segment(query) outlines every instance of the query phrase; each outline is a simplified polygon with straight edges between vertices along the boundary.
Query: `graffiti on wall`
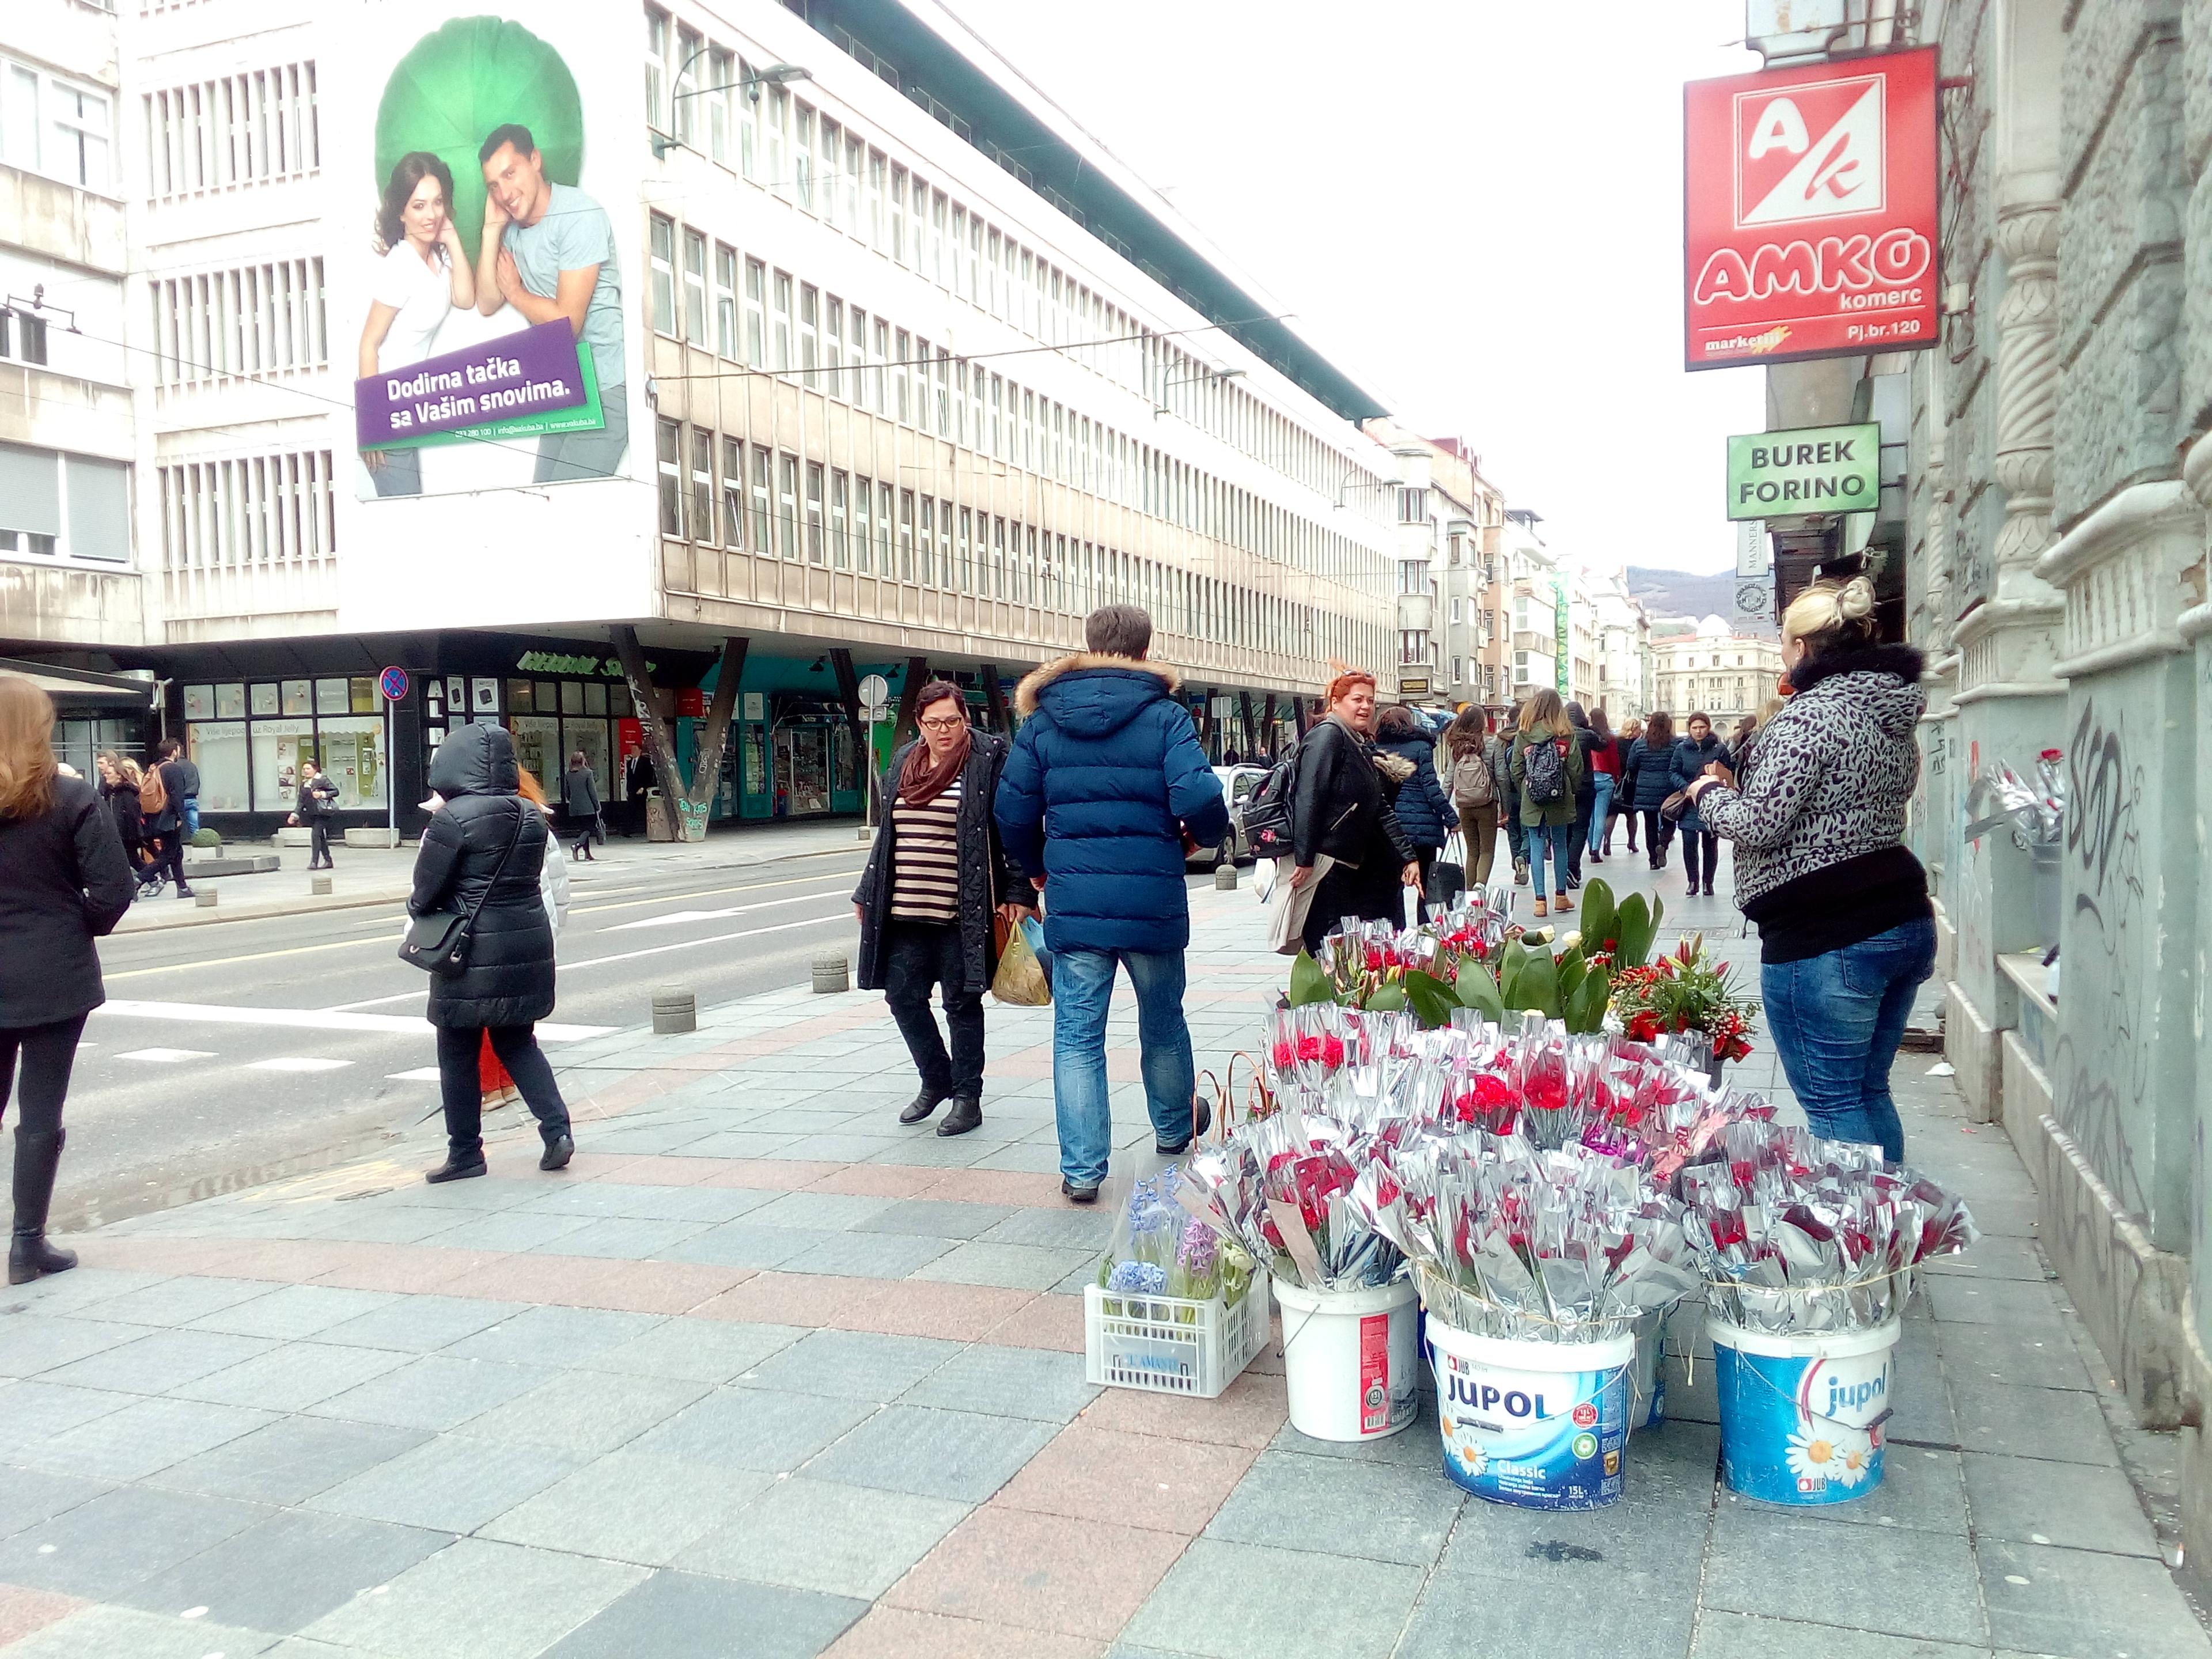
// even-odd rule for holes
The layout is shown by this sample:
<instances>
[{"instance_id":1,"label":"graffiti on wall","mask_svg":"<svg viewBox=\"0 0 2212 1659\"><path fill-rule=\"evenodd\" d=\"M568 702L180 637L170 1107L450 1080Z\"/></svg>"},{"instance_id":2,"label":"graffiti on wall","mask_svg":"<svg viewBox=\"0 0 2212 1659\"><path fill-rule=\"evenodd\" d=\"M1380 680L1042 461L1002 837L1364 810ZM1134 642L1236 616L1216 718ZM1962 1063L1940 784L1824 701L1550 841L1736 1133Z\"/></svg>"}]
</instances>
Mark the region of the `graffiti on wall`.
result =
<instances>
[{"instance_id":1,"label":"graffiti on wall","mask_svg":"<svg viewBox=\"0 0 2212 1659\"><path fill-rule=\"evenodd\" d=\"M2064 830L2072 909L2053 1082L2060 1124L2128 1210L2142 1214L2148 1199L2136 1164L2135 1145L2148 1127L2152 1057L2145 1022L2152 988L2147 982L2147 963L2154 942L2147 934L2146 887L2139 809L2147 785L2145 762L2130 750L2119 718L2108 719L2094 696L2084 699L2068 751L2068 804Z\"/></svg>"}]
</instances>

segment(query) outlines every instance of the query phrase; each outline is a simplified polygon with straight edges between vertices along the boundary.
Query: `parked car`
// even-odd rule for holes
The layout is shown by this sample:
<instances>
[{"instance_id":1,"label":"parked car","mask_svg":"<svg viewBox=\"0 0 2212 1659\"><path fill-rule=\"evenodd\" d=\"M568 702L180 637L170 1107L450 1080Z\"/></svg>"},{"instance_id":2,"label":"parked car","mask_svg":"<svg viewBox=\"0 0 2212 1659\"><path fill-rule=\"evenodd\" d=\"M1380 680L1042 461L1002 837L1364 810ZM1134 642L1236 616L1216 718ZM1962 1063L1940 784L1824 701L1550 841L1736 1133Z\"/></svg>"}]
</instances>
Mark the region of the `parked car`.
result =
<instances>
[{"instance_id":1,"label":"parked car","mask_svg":"<svg viewBox=\"0 0 2212 1659\"><path fill-rule=\"evenodd\" d=\"M1234 766L1218 766L1212 769L1223 788L1224 799L1230 807L1231 827L1218 848L1201 848L1187 860L1187 867L1195 870L1214 869L1225 855L1234 863L1250 863L1254 855L1243 830L1242 809L1248 796L1270 769L1261 766L1240 764Z\"/></svg>"}]
</instances>

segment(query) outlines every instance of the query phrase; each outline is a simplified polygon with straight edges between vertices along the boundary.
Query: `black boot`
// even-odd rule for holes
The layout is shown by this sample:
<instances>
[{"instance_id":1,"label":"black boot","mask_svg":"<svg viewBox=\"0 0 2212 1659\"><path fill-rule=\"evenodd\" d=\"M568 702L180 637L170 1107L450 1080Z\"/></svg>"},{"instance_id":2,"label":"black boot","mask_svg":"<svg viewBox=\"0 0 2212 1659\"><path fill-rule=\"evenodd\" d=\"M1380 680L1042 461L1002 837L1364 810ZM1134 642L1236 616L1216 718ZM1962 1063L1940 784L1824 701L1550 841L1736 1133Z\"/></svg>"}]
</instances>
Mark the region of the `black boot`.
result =
<instances>
[{"instance_id":1,"label":"black boot","mask_svg":"<svg viewBox=\"0 0 2212 1659\"><path fill-rule=\"evenodd\" d=\"M45 1230L59 1160L65 1140L65 1130L35 1133L17 1128L13 1180L14 1224L9 1258L9 1284L20 1285L47 1274L66 1271L78 1264L76 1254L52 1246L46 1241Z\"/></svg>"},{"instance_id":2,"label":"black boot","mask_svg":"<svg viewBox=\"0 0 2212 1659\"><path fill-rule=\"evenodd\" d=\"M430 1184L439 1184L456 1180L481 1176L487 1173L487 1164L480 1146L473 1154L450 1151L447 1161L439 1167L425 1173L425 1182Z\"/></svg>"},{"instance_id":3,"label":"black boot","mask_svg":"<svg viewBox=\"0 0 2212 1659\"><path fill-rule=\"evenodd\" d=\"M955 1096L946 1119L937 1127L936 1133L940 1137L952 1137L968 1133L981 1126L982 1120L980 1096L965 1097Z\"/></svg>"},{"instance_id":4,"label":"black boot","mask_svg":"<svg viewBox=\"0 0 2212 1659\"><path fill-rule=\"evenodd\" d=\"M542 1133L545 1146L539 1164L541 1170L552 1171L565 1168L572 1158L574 1148L572 1136L568 1127L549 1133Z\"/></svg>"},{"instance_id":5,"label":"black boot","mask_svg":"<svg viewBox=\"0 0 2212 1659\"><path fill-rule=\"evenodd\" d=\"M900 1112L898 1121L906 1126L922 1121L931 1115L940 1103L951 1096L950 1089L939 1089L924 1084L912 1103Z\"/></svg>"}]
</instances>

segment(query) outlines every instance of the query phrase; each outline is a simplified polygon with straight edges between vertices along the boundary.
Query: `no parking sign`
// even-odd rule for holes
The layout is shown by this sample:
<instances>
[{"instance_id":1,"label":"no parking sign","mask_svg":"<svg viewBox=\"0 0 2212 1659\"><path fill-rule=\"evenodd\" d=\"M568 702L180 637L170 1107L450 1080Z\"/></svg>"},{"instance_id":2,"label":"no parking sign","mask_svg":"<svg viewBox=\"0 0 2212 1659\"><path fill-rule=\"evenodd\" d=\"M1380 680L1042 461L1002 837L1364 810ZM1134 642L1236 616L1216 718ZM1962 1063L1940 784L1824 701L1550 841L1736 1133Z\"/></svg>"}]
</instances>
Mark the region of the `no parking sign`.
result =
<instances>
[{"instance_id":1,"label":"no parking sign","mask_svg":"<svg viewBox=\"0 0 2212 1659\"><path fill-rule=\"evenodd\" d=\"M391 665L382 669L379 677L379 691L386 703L396 703L405 700L410 686L410 678L404 668Z\"/></svg>"}]
</instances>

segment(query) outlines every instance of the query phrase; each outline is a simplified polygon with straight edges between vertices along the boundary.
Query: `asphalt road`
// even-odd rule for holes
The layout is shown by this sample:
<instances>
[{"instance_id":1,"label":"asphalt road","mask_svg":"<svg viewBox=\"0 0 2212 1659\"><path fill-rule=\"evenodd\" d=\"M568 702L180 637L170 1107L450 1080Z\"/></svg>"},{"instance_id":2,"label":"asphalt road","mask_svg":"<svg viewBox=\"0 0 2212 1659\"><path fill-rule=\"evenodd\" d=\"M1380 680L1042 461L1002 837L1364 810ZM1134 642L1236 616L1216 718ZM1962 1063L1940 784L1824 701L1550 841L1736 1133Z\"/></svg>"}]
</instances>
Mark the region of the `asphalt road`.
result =
<instances>
[{"instance_id":1,"label":"asphalt road","mask_svg":"<svg viewBox=\"0 0 2212 1659\"><path fill-rule=\"evenodd\" d=\"M421 1021L427 994L424 975L396 958L404 909L398 903L127 934L100 942L108 1004L92 1016L78 1053L65 1115L70 1135L54 1217L59 1227L141 1212L332 1163L399 1136L439 1109L432 1033ZM653 990L666 984L690 988L702 1008L807 980L815 952L858 945L849 897L866 848L727 869L656 869L639 863L571 866L572 908L558 943L558 1005L538 1033L557 1069L564 1042L650 1022Z\"/></svg>"},{"instance_id":2,"label":"asphalt road","mask_svg":"<svg viewBox=\"0 0 2212 1659\"><path fill-rule=\"evenodd\" d=\"M92 1016L78 1054L65 1117L70 1133L56 1219L112 1218L341 1158L410 1127L438 1107L432 1034L420 1022L426 999L425 976L395 957L404 911L398 903L132 934L101 941L108 1004ZM717 872L696 868L658 872L636 864L572 866L573 908L558 943L558 1006L541 1034L556 1066L563 1041L649 1022L654 988L681 984L706 1006L805 980L815 951L857 944L848 897L866 848Z\"/></svg>"}]
</instances>

